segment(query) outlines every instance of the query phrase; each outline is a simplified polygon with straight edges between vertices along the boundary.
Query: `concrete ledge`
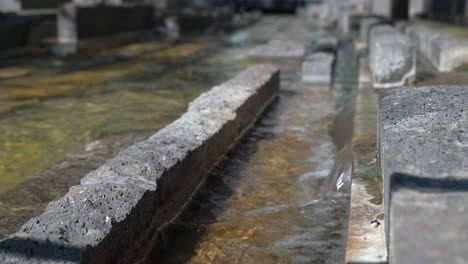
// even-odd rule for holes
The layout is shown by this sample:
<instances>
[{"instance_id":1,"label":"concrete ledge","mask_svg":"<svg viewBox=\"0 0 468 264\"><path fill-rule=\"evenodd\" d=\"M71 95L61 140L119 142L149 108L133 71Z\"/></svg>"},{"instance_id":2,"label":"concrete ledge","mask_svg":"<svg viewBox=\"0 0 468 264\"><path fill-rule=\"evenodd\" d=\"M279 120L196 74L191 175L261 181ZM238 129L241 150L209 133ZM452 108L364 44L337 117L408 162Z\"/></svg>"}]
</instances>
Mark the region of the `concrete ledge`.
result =
<instances>
[{"instance_id":1,"label":"concrete ledge","mask_svg":"<svg viewBox=\"0 0 468 264\"><path fill-rule=\"evenodd\" d=\"M459 229L460 222L467 226L466 210L457 199L467 199L466 192L451 194L442 186L451 186L453 181L467 181L468 162L465 160L468 155L468 121L468 86L429 86L427 87L406 87L395 89L382 90L379 97L379 147L381 171L384 185L385 214L391 216L386 218L387 235L390 247L390 257L397 256L400 249L403 255L409 256L395 243L413 243L412 254L423 260L430 256L435 257L428 262L412 262L413 257L403 259L394 263L456 263L455 259L438 259L438 257L457 250L465 244L466 237ZM398 185L393 184L393 175L412 174L417 181L398 181ZM445 237L451 234L458 234L448 247ZM432 180L440 183L440 188L428 188ZM411 234L415 236L407 242L398 241ZM432 247L439 243L430 240L437 240L442 237L439 250ZM440 205L453 203L453 207L440 207ZM458 217L453 217L455 210L460 210ZM418 237L426 239L415 242ZM449 193L440 194L441 190ZM404 206L400 205L404 201Z\"/></svg>"},{"instance_id":2,"label":"concrete ledge","mask_svg":"<svg viewBox=\"0 0 468 264\"><path fill-rule=\"evenodd\" d=\"M417 46L419 50L423 53L440 72L449 72L462 65L468 63L468 40L454 37L450 35L434 31L422 26L412 25L406 27L406 33Z\"/></svg>"},{"instance_id":3,"label":"concrete ledge","mask_svg":"<svg viewBox=\"0 0 468 264\"><path fill-rule=\"evenodd\" d=\"M380 25L372 28L370 34L369 60L374 88L387 88L396 87L411 83L415 79L416 71L416 49L408 37L399 32L387 25Z\"/></svg>"},{"instance_id":4,"label":"concrete ledge","mask_svg":"<svg viewBox=\"0 0 468 264\"><path fill-rule=\"evenodd\" d=\"M335 58L334 54L325 52L317 52L319 53L314 53L307 57L304 61L302 65L302 78L303 82L312 83L324 84L331 85L333 78L333 67Z\"/></svg>"},{"instance_id":5,"label":"concrete ledge","mask_svg":"<svg viewBox=\"0 0 468 264\"><path fill-rule=\"evenodd\" d=\"M267 65L251 66L234 78L204 93L191 103L187 112L178 119L145 141L136 144L123 151L104 165L83 178L80 185L71 187L68 193L60 199L50 203L43 214L32 219L22 226L20 231L0 241L0 263L133 263L146 254L146 247L154 247L157 242L159 233L185 206L203 181L208 171L228 150L256 119L263 110L276 96L279 86L279 73L276 68Z\"/></svg>"}]
</instances>

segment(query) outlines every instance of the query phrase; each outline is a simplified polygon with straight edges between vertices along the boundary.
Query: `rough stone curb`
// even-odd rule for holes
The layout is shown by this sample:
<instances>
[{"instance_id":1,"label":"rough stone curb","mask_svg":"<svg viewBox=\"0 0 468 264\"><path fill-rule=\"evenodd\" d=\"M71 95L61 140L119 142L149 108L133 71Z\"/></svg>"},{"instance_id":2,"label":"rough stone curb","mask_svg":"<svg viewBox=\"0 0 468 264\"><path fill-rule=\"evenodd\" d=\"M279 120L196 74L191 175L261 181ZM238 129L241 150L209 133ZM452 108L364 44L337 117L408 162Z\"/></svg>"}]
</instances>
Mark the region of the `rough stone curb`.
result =
<instances>
[{"instance_id":1,"label":"rough stone curb","mask_svg":"<svg viewBox=\"0 0 468 264\"><path fill-rule=\"evenodd\" d=\"M432 263L456 263L456 257L461 255L464 260L468 259L464 246L468 240L467 236L460 234L461 225L465 227L468 222L466 217L468 196L466 184L468 176L468 137L466 133L468 129L468 86L428 86L426 87L406 87L394 89L382 90L379 96L379 148L381 172L384 185L384 199L387 234L390 258L396 260L392 263ZM419 257L417 262L413 262L415 255ZM459 234L448 239L449 234ZM448 242L451 246L447 247Z\"/></svg>"},{"instance_id":2,"label":"rough stone curb","mask_svg":"<svg viewBox=\"0 0 468 264\"><path fill-rule=\"evenodd\" d=\"M440 72L449 72L462 65L468 63L468 40L454 37L448 34L435 31L419 25L408 25L405 31L412 41L412 42L416 43L417 47L431 62Z\"/></svg>"},{"instance_id":3,"label":"rough stone curb","mask_svg":"<svg viewBox=\"0 0 468 264\"><path fill-rule=\"evenodd\" d=\"M279 71L271 65L260 65L250 67L232 79L204 93L191 103L187 112L178 119L145 141L136 144L121 152L117 156L83 178L80 185L74 186L61 199L51 202L43 214L32 219L22 226L20 230L0 242L0 263L132 263L145 254L145 247L153 243L155 235L180 212L203 181L208 171L228 150L256 119L263 110L276 96L279 86Z\"/></svg>"},{"instance_id":4,"label":"rough stone curb","mask_svg":"<svg viewBox=\"0 0 468 264\"><path fill-rule=\"evenodd\" d=\"M397 31L392 27L387 25L380 25L372 28L369 35L369 58L370 68L372 72L372 79L374 88L386 88L397 87L409 84L415 79L416 71L416 49L407 36Z\"/></svg>"}]
</instances>

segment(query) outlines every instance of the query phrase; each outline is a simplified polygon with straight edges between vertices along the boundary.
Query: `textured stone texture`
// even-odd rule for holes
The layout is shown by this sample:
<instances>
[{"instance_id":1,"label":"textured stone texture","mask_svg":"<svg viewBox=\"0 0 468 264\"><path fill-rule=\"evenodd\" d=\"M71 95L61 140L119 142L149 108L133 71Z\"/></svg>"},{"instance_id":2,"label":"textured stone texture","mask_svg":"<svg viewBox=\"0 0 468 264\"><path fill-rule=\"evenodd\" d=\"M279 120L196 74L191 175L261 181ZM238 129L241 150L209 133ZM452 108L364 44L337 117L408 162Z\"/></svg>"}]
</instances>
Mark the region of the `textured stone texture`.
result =
<instances>
[{"instance_id":1,"label":"textured stone texture","mask_svg":"<svg viewBox=\"0 0 468 264\"><path fill-rule=\"evenodd\" d=\"M392 179L389 221L390 225L389 236L390 263L407 264L419 264L432 263L436 264L455 263L468 263L468 252L466 248L468 241L468 235L465 231L468 227L468 180L456 180L448 178L436 179L430 177L426 178L401 174L393 174Z\"/></svg>"},{"instance_id":2,"label":"textured stone texture","mask_svg":"<svg viewBox=\"0 0 468 264\"><path fill-rule=\"evenodd\" d=\"M440 72L449 72L462 65L468 63L468 40L454 37L450 35L432 30L422 26L411 25L411 26L406 27L406 32L414 43L416 43L418 48L431 62Z\"/></svg>"},{"instance_id":3,"label":"textured stone texture","mask_svg":"<svg viewBox=\"0 0 468 264\"><path fill-rule=\"evenodd\" d=\"M220 85L203 94L191 103L187 112L178 119L145 141L136 144L123 151L104 165L83 178L80 185L72 187L66 195L58 200L50 203L43 214L32 219L22 226L20 231L0 241L0 263L134 263L138 256L142 256L154 235L180 211L203 180L207 172L227 151L253 122L257 116L276 95L279 84L279 73L276 68L267 65L251 66L231 80Z\"/></svg>"},{"instance_id":4,"label":"textured stone texture","mask_svg":"<svg viewBox=\"0 0 468 264\"><path fill-rule=\"evenodd\" d=\"M466 182L468 178L468 136L466 132L468 128L468 86L429 86L417 88L410 87L382 90L379 97L379 146L381 170L384 186L386 221L388 240L390 244L390 255L398 258L394 263L467 263L466 257L460 262L454 257L461 255L461 245L465 245L466 236L459 231L468 225L466 218L466 202L468 197L466 191ZM415 176L398 176L396 172ZM455 239L448 247L447 240ZM417 255L421 262L413 262ZM434 257L429 261L425 261L430 256ZM442 259L450 255L454 258Z\"/></svg>"},{"instance_id":5,"label":"textured stone texture","mask_svg":"<svg viewBox=\"0 0 468 264\"><path fill-rule=\"evenodd\" d=\"M386 88L402 86L413 81L416 73L416 49L408 37L398 32L391 27L386 25L381 25L373 28L370 33L369 60L374 88Z\"/></svg>"},{"instance_id":6,"label":"textured stone texture","mask_svg":"<svg viewBox=\"0 0 468 264\"><path fill-rule=\"evenodd\" d=\"M302 81L310 83L317 83L326 84L330 85L332 81L333 73L334 55L332 53L320 52L318 53L314 53L307 57L304 61L302 65Z\"/></svg>"},{"instance_id":7,"label":"textured stone texture","mask_svg":"<svg viewBox=\"0 0 468 264\"><path fill-rule=\"evenodd\" d=\"M262 58L303 58L306 52L306 46L302 43L298 41L290 40L274 39L276 40L272 40L266 44L258 46L249 52L249 57Z\"/></svg>"}]
</instances>

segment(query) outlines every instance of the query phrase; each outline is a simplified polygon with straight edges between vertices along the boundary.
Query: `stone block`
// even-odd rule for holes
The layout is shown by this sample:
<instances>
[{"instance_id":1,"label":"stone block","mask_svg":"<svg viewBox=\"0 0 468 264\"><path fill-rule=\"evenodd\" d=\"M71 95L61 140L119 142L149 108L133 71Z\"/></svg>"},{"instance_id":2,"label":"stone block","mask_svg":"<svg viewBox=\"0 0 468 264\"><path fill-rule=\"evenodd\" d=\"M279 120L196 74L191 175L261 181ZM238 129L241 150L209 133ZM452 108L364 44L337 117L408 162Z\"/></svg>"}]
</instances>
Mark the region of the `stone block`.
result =
<instances>
[{"instance_id":1,"label":"stone block","mask_svg":"<svg viewBox=\"0 0 468 264\"><path fill-rule=\"evenodd\" d=\"M418 48L431 62L440 72L449 72L464 64L468 63L468 40L459 38L443 33L432 30L425 27L412 25L406 28L406 32L409 36L416 44Z\"/></svg>"},{"instance_id":2,"label":"stone block","mask_svg":"<svg viewBox=\"0 0 468 264\"><path fill-rule=\"evenodd\" d=\"M375 88L388 88L401 86L405 84L410 83L414 80L416 72L416 49L408 37L398 32L389 26L377 26L372 29L370 35L369 60L371 72L372 72L372 81Z\"/></svg>"},{"instance_id":3,"label":"stone block","mask_svg":"<svg viewBox=\"0 0 468 264\"><path fill-rule=\"evenodd\" d=\"M389 221L389 250L390 254L389 263L410 264L441 263L468 263L468 252L465 247L468 242L468 236L465 231L468 225L468 180L464 179L457 180L450 177L426 177L396 173L391 175Z\"/></svg>"},{"instance_id":4,"label":"stone block","mask_svg":"<svg viewBox=\"0 0 468 264\"><path fill-rule=\"evenodd\" d=\"M302 80L305 82L310 83L325 84L330 85L332 81L333 74L334 56L332 53L322 52L317 52L319 53L314 53L307 57L304 61L302 65Z\"/></svg>"},{"instance_id":5,"label":"stone block","mask_svg":"<svg viewBox=\"0 0 468 264\"><path fill-rule=\"evenodd\" d=\"M379 151L381 171L383 184L387 234L390 247L390 255L399 258L391 263L456 263L455 258L465 243L466 237L459 225L467 226L466 207L466 190L453 190L466 186L468 166L467 158L468 154L468 108L468 86L428 86L426 87L407 87L382 90L379 95ZM438 257L446 257L453 253L453 258L442 259ZM417 256L421 261L412 262ZM459 260L467 261L465 257ZM425 262L430 257L434 258ZM453 238L453 242L448 243Z\"/></svg>"},{"instance_id":6,"label":"stone block","mask_svg":"<svg viewBox=\"0 0 468 264\"><path fill-rule=\"evenodd\" d=\"M151 246L151 241L163 226L172 220L190 199L204 179L209 169L216 164L243 133L247 130L257 117L276 96L279 88L279 73L276 68L266 65L251 66L232 79L202 94L190 104L188 111L175 121L146 140L135 144L108 161L101 167L85 176L79 185L71 187L68 193L58 200L50 203L43 214L30 220L17 232L0 241L0 263L116 263L135 263Z\"/></svg>"}]
</instances>

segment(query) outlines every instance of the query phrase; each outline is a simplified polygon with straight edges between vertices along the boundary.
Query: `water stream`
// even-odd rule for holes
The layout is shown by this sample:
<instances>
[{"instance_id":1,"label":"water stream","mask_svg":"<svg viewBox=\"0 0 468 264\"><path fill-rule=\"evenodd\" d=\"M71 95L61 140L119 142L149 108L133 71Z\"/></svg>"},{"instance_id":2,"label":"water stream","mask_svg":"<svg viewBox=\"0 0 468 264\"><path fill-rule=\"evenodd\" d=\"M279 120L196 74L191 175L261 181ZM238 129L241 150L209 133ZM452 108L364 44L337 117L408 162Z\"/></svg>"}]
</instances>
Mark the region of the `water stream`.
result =
<instances>
[{"instance_id":1,"label":"water stream","mask_svg":"<svg viewBox=\"0 0 468 264\"><path fill-rule=\"evenodd\" d=\"M319 35L295 16L264 17L254 26L224 37L203 37L183 41L164 48L141 45L145 51L122 61L79 69L67 68L65 75L30 74L27 80L0 74L0 107L4 107L0 120L0 230L0 237L15 231L27 219L40 213L48 202L59 197L89 171L97 167L121 149L136 141L144 139L185 111L187 103L203 91L228 78L248 64L271 62L281 68L281 91L277 100L263 115L250 131L211 173L206 183L189 208L162 234L163 242L144 261L153 263L340 263L344 257L351 159L349 148L337 149L330 132L338 114L351 99L357 76L350 44L345 39L338 53L335 88L303 84L300 80L300 60L252 60L247 57L248 52L256 43L263 43L274 37L297 38L301 41L311 41ZM343 135L352 131L341 131L338 135Z\"/></svg>"},{"instance_id":2,"label":"water stream","mask_svg":"<svg viewBox=\"0 0 468 264\"><path fill-rule=\"evenodd\" d=\"M345 146L341 151L337 150L330 132L339 110L345 108L343 103L352 98L352 91L355 87L357 75L353 76L356 72L348 69L353 67L352 53L347 42L340 49L337 71L337 89L300 83L300 63L272 61L282 69L281 95L241 141L210 174L206 184L187 211L182 214L162 236L164 241L152 250L154 254L146 259L146 263L343 263L346 239L350 181L352 161L350 148ZM341 134L353 132L344 130Z\"/></svg>"}]
</instances>

